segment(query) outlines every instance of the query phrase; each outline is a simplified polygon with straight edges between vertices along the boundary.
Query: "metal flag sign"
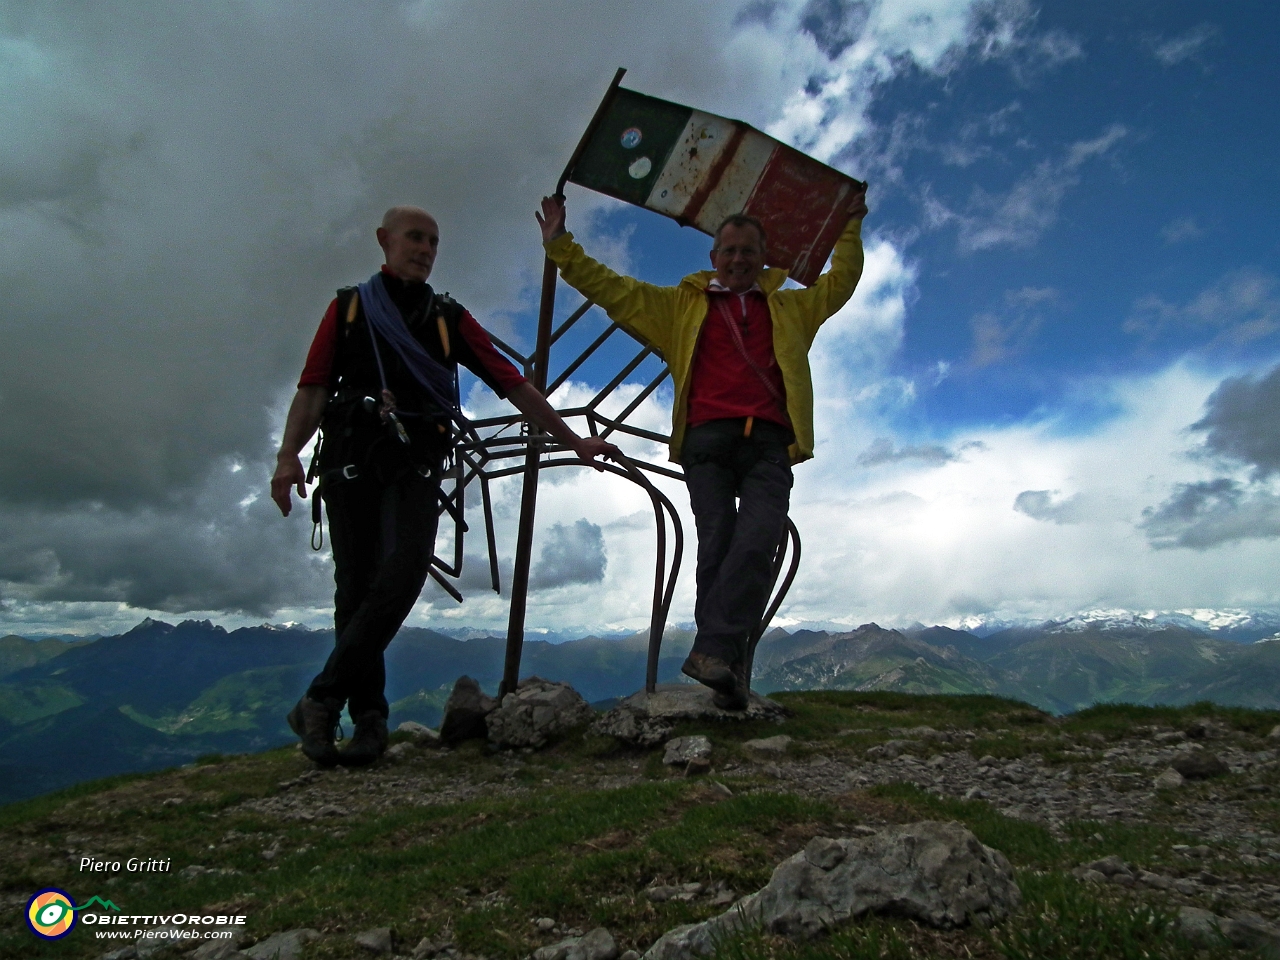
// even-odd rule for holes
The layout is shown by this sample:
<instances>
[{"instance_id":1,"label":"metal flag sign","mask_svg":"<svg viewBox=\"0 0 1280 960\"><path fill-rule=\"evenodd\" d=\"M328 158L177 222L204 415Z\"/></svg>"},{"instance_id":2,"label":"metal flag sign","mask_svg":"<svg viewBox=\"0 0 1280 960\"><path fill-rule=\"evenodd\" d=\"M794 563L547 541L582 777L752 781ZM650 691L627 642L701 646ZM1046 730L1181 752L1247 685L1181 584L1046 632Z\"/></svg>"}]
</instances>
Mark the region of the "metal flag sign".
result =
<instances>
[{"instance_id":1,"label":"metal flag sign","mask_svg":"<svg viewBox=\"0 0 1280 960\"><path fill-rule=\"evenodd\" d=\"M567 171L568 181L654 211L710 234L731 214L746 213L763 222L768 238L766 264L786 269L794 280L807 286L816 281L847 221L848 199L866 185L815 160L745 124L615 86L610 91Z\"/></svg>"}]
</instances>

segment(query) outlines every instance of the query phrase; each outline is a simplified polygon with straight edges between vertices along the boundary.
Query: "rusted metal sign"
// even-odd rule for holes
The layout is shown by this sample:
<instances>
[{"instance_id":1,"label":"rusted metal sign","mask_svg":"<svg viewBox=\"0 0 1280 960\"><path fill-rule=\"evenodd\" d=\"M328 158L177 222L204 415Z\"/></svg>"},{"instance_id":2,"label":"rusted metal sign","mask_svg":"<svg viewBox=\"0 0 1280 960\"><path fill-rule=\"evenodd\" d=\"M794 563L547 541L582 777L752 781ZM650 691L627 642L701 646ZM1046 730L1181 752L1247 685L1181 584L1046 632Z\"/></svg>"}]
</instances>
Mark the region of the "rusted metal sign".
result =
<instances>
[{"instance_id":1,"label":"rusted metal sign","mask_svg":"<svg viewBox=\"0 0 1280 960\"><path fill-rule=\"evenodd\" d=\"M567 172L568 181L647 208L711 235L730 214L745 213L760 219L768 233L767 264L783 268L798 282L808 286L818 278L845 224L850 197L866 187L854 178L821 163L745 124L615 86Z\"/></svg>"}]
</instances>

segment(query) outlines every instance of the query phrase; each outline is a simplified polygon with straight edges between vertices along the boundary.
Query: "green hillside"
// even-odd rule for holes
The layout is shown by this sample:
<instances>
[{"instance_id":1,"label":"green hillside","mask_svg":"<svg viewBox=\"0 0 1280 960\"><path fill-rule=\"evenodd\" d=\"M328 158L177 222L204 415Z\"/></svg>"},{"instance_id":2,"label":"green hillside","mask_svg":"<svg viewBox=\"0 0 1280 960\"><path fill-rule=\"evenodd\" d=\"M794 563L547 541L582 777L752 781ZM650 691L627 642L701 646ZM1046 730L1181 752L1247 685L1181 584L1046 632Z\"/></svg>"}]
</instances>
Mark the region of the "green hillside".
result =
<instances>
[{"instance_id":1,"label":"green hillside","mask_svg":"<svg viewBox=\"0 0 1280 960\"><path fill-rule=\"evenodd\" d=\"M66 641L50 638L32 641L17 635L8 635L0 639L0 678L37 665L54 658L69 650L93 641Z\"/></svg>"}]
</instances>

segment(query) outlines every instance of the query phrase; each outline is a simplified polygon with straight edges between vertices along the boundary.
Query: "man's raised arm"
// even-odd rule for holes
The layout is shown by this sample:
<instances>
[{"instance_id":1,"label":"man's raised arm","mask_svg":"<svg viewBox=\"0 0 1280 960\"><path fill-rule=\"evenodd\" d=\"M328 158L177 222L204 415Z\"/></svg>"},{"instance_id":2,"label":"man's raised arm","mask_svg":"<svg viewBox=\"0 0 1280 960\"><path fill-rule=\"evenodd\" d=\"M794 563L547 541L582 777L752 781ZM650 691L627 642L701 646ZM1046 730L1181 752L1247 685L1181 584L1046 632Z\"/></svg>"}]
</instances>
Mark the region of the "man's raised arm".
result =
<instances>
[{"instance_id":1,"label":"man's raised arm","mask_svg":"<svg viewBox=\"0 0 1280 960\"><path fill-rule=\"evenodd\" d=\"M807 304L808 334L812 338L821 324L842 307L852 295L862 275L865 258L861 234L862 221L868 212L864 188L852 197L847 207L847 224L833 251L830 268L818 278L814 284L806 289L786 291L787 295Z\"/></svg>"},{"instance_id":2,"label":"man's raised arm","mask_svg":"<svg viewBox=\"0 0 1280 960\"><path fill-rule=\"evenodd\" d=\"M542 198L542 213L534 212L541 229L546 255L558 266L564 282L601 307L611 319L642 340L665 354L667 350L671 314L680 295L680 288L659 286L621 275L588 256L567 231L565 224L565 206L563 196Z\"/></svg>"}]
</instances>

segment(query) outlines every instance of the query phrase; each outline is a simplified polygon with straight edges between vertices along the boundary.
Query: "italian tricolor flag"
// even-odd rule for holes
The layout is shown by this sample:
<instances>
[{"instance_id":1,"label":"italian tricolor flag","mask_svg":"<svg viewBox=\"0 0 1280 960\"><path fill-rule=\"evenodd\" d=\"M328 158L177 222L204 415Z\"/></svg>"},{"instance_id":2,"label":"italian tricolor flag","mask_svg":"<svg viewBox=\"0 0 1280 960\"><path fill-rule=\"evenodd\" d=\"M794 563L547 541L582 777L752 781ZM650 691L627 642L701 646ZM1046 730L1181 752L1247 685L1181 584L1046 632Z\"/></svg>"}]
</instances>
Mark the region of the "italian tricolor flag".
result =
<instances>
[{"instance_id":1,"label":"italian tricolor flag","mask_svg":"<svg viewBox=\"0 0 1280 960\"><path fill-rule=\"evenodd\" d=\"M819 162L745 124L616 87L567 176L571 182L657 212L711 235L730 214L745 213L760 219L767 231L767 264L786 269L794 280L807 286L816 280L847 221L848 198L863 185L853 178Z\"/></svg>"}]
</instances>

